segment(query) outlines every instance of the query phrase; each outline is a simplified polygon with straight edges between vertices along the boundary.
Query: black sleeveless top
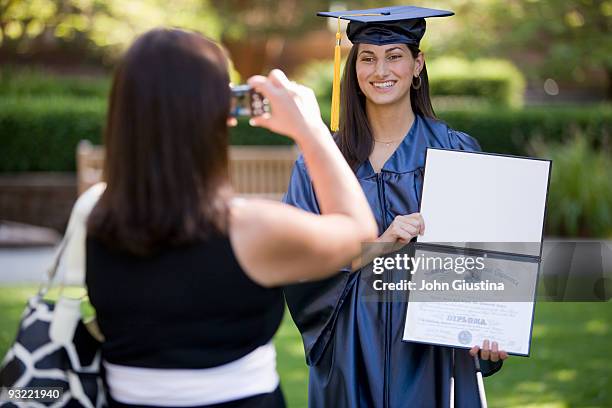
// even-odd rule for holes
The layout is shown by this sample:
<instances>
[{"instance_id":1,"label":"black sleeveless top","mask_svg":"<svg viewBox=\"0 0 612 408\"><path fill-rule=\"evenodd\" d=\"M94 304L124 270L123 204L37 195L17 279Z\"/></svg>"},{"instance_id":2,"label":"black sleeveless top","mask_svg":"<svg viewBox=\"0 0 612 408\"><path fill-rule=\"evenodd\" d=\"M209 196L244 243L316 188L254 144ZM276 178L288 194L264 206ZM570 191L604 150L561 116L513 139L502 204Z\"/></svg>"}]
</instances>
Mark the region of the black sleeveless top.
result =
<instances>
[{"instance_id":1,"label":"black sleeveless top","mask_svg":"<svg viewBox=\"0 0 612 408\"><path fill-rule=\"evenodd\" d=\"M95 239L88 237L86 252L86 282L91 303L96 310L98 322L105 339L102 348L103 358L111 363L130 366L156 368L208 368L234 361L270 341L280 324L284 310L284 299L280 288L264 288L250 279L237 262L228 237L215 236L206 241L167 249L148 257L140 257L111 249Z\"/></svg>"}]
</instances>

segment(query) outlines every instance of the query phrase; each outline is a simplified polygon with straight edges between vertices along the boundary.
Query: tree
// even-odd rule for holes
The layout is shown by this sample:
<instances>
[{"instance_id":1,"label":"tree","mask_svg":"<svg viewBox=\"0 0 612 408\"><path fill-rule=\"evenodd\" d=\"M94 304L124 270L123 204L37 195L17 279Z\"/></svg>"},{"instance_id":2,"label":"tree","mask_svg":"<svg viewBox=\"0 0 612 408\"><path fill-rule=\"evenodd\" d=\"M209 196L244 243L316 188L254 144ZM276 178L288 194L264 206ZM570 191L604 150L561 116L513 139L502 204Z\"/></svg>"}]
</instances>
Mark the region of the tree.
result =
<instances>
[{"instance_id":1,"label":"tree","mask_svg":"<svg viewBox=\"0 0 612 408\"><path fill-rule=\"evenodd\" d=\"M451 8L456 14L445 27L445 36L434 38L432 43L436 53L459 54L472 58L485 56L511 58L530 79L543 79L549 77L580 83L591 80L593 73L602 73L608 80L608 99L612 99L612 53L609 45L612 23L612 0L508 0L504 1L490 0L471 1L447 0L436 4L436 8Z\"/></svg>"},{"instance_id":2,"label":"tree","mask_svg":"<svg viewBox=\"0 0 612 408\"><path fill-rule=\"evenodd\" d=\"M101 52L104 57L113 57L133 40L136 35L156 26L177 26L198 30L214 38L219 38L220 28L216 11L204 0L173 0L170 8L167 1L155 0L0 0L0 50L3 54L18 53L24 54L35 53L43 49L69 48L94 52Z\"/></svg>"},{"instance_id":3,"label":"tree","mask_svg":"<svg viewBox=\"0 0 612 408\"><path fill-rule=\"evenodd\" d=\"M297 50L288 50L286 45L298 43L305 37L327 27L328 19L316 16L317 11L325 11L333 7L367 8L380 6L380 2L369 0L355 0L342 4L338 1L324 0L301 1L297 0L211 0L221 20L222 31L221 38L232 52L239 70L247 75L264 72L271 67L290 68L297 60L303 63L304 58L308 59L322 53L307 49ZM331 33L329 50L324 51L330 58L333 54L333 36Z\"/></svg>"}]
</instances>

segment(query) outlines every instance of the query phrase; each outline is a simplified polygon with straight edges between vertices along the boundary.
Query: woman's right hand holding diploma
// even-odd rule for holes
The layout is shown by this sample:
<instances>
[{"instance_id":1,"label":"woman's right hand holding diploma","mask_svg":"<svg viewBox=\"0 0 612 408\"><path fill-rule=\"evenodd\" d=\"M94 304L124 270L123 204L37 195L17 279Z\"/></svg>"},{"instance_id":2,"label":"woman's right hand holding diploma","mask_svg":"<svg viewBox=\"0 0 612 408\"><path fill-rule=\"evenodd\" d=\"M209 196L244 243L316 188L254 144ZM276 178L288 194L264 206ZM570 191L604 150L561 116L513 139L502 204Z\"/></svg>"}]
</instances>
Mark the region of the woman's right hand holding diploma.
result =
<instances>
[{"instance_id":1,"label":"woman's right hand holding diploma","mask_svg":"<svg viewBox=\"0 0 612 408\"><path fill-rule=\"evenodd\" d=\"M396 251L400 249L411 241L415 237L419 235L423 235L425 231L425 225L423 217L420 213L411 213L413 214L396 216L392 223L383 234L373 241L379 245L372 245L366 246L360 257L356 259L352 262L352 270L355 271L371 262L377 257Z\"/></svg>"},{"instance_id":2,"label":"woman's right hand holding diploma","mask_svg":"<svg viewBox=\"0 0 612 408\"><path fill-rule=\"evenodd\" d=\"M482 348L477 345L473 346L469 351L472 356L478 356L483 360L489 360L493 362L502 361L508 358L508 353L503 350L499 350L498 343L494 341L490 342L487 338L483 343ZM488 347L491 342L491 347Z\"/></svg>"},{"instance_id":3,"label":"woman's right hand holding diploma","mask_svg":"<svg viewBox=\"0 0 612 408\"><path fill-rule=\"evenodd\" d=\"M409 243L414 237L424 234L425 228L424 220L420 213L412 213L412 214L400 216L396 216L392 223L387 229L377 240L379 242L395 243L397 242L405 244Z\"/></svg>"}]
</instances>

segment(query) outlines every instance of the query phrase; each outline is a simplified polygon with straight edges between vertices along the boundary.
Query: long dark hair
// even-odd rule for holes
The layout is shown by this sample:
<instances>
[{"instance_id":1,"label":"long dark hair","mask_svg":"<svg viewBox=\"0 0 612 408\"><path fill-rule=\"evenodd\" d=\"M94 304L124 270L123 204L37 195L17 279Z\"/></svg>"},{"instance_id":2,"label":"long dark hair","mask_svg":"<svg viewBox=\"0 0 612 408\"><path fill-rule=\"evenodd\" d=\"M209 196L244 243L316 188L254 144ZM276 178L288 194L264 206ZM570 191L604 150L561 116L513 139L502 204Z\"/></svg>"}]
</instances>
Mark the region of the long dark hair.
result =
<instances>
[{"instance_id":1,"label":"long dark hair","mask_svg":"<svg viewBox=\"0 0 612 408\"><path fill-rule=\"evenodd\" d=\"M226 122L230 108L229 76L227 58L219 45L197 33L175 29L156 29L146 33L137 39L127 52L117 68L114 76L104 137L106 152L104 176L108 186L89 217L88 234L114 247L136 254L146 255L164 246L172 246L206 238L213 230L224 230L227 212L225 202L220 193L228 183L228 132Z\"/></svg>"},{"instance_id":2,"label":"long dark hair","mask_svg":"<svg viewBox=\"0 0 612 408\"><path fill-rule=\"evenodd\" d=\"M341 83L341 95L340 126L335 138L340 150L351 167L355 171L359 165L367 160L373 149L373 138L365 107L365 97L359 87L356 72L356 65L359 46L355 45L351 49L346 62ZM411 86L410 95L412 109L415 114L430 118L437 119L432 106L430 97L427 71L424 63L420 76L421 85L418 90ZM417 47L407 45L414 59L417 57L420 51Z\"/></svg>"}]
</instances>

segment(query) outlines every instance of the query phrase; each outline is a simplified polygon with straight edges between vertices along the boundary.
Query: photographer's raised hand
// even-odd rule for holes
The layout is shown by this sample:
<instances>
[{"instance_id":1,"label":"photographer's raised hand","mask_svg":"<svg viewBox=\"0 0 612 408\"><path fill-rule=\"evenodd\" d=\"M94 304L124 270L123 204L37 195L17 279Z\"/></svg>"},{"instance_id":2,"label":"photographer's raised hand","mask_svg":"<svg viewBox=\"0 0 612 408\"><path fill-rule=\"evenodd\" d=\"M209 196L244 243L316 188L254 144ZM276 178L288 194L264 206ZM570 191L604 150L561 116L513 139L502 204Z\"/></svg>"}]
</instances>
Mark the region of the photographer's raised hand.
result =
<instances>
[{"instance_id":1,"label":"photographer's raised hand","mask_svg":"<svg viewBox=\"0 0 612 408\"><path fill-rule=\"evenodd\" d=\"M306 137L321 133L321 129L327 128L321 118L319 107L314 92L309 88L290 81L282 71L275 69L266 77L262 76L252 76L247 83L269 100L271 112L263 115L251 118L250 122L251 126L259 126L290 137L299 143Z\"/></svg>"}]
</instances>

